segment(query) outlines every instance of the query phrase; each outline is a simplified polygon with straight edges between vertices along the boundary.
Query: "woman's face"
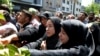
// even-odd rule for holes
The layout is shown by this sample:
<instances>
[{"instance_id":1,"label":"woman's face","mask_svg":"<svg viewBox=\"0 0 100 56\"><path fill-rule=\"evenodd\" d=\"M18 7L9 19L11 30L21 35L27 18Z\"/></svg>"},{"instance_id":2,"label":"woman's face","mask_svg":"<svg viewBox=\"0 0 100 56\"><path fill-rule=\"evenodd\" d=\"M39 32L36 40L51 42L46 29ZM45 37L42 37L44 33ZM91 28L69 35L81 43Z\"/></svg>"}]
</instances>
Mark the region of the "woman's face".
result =
<instances>
[{"instance_id":1,"label":"woman's face","mask_svg":"<svg viewBox=\"0 0 100 56\"><path fill-rule=\"evenodd\" d=\"M68 42L69 38L67 34L64 30L65 29L61 28L61 32L59 34L59 38L60 40L63 44Z\"/></svg>"},{"instance_id":2,"label":"woman's face","mask_svg":"<svg viewBox=\"0 0 100 56\"><path fill-rule=\"evenodd\" d=\"M46 33L48 37L50 37L55 34L55 29L53 24L51 20L48 20L46 26Z\"/></svg>"}]
</instances>

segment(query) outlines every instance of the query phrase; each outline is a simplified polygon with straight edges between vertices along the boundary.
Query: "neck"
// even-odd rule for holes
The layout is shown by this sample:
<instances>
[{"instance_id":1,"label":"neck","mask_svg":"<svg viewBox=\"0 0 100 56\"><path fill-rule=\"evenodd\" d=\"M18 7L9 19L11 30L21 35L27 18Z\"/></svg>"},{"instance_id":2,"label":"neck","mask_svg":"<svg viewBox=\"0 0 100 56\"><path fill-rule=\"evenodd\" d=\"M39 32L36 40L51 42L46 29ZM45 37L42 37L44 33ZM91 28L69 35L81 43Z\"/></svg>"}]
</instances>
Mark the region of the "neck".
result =
<instances>
[{"instance_id":1,"label":"neck","mask_svg":"<svg viewBox=\"0 0 100 56\"><path fill-rule=\"evenodd\" d=\"M22 27L27 23L19 23L18 21L18 24Z\"/></svg>"}]
</instances>

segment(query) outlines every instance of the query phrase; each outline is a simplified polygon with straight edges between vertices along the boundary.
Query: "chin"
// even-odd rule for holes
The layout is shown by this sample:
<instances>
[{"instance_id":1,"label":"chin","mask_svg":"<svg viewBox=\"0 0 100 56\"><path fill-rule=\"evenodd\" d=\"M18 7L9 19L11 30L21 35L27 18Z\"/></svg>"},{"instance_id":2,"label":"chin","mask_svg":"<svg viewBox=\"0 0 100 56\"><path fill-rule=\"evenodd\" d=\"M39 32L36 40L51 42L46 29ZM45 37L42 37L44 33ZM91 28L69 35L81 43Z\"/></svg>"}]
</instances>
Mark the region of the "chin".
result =
<instances>
[{"instance_id":1,"label":"chin","mask_svg":"<svg viewBox=\"0 0 100 56\"><path fill-rule=\"evenodd\" d=\"M50 37L52 36L47 34L48 37Z\"/></svg>"}]
</instances>

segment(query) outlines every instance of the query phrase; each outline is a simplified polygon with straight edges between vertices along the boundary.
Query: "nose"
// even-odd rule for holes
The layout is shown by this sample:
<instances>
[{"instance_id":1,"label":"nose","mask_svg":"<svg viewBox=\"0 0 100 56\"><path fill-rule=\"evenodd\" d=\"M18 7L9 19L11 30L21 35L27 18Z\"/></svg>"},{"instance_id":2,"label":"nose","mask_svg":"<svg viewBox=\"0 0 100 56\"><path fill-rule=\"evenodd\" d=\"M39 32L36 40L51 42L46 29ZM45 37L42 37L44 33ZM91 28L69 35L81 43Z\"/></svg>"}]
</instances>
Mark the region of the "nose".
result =
<instances>
[{"instance_id":1,"label":"nose","mask_svg":"<svg viewBox=\"0 0 100 56\"><path fill-rule=\"evenodd\" d=\"M48 27L46 27L46 32L48 29Z\"/></svg>"},{"instance_id":2,"label":"nose","mask_svg":"<svg viewBox=\"0 0 100 56\"><path fill-rule=\"evenodd\" d=\"M59 36L59 38L62 36L60 31Z\"/></svg>"}]
</instances>

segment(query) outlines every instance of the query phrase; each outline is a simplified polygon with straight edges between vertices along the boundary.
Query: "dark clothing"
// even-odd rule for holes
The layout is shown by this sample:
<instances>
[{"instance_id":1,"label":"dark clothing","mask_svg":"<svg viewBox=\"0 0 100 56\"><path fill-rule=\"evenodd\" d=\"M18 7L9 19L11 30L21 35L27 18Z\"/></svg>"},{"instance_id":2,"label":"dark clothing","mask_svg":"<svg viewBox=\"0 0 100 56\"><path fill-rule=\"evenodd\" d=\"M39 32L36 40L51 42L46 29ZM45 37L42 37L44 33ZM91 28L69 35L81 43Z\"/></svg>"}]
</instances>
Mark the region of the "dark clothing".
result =
<instances>
[{"instance_id":1,"label":"dark clothing","mask_svg":"<svg viewBox=\"0 0 100 56\"><path fill-rule=\"evenodd\" d=\"M39 27L38 33L38 37L42 37L45 33L46 32L46 28L42 23Z\"/></svg>"},{"instance_id":2,"label":"dark clothing","mask_svg":"<svg viewBox=\"0 0 100 56\"><path fill-rule=\"evenodd\" d=\"M29 50L31 54L31 56L88 56L89 51L87 47L81 46L76 46L78 47L74 47L69 49L64 49L50 50L43 50L29 49Z\"/></svg>"},{"instance_id":3,"label":"dark clothing","mask_svg":"<svg viewBox=\"0 0 100 56\"><path fill-rule=\"evenodd\" d=\"M53 36L51 37L49 39L49 36L46 40L47 49L49 50L50 49L56 49L56 46L59 41L59 37L57 36Z\"/></svg>"},{"instance_id":4,"label":"dark clothing","mask_svg":"<svg viewBox=\"0 0 100 56\"><path fill-rule=\"evenodd\" d=\"M29 23L27 23L22 26L22 27L17 23L15 24L17 25L15 25L18 31L18 32L22 29L24 29L21 31L27 30L25 29L32 28L27 26L31 24Z\"/></svg>"},{"instance_id":5,"label":"dark clothing","mask_svg":"<svg viewBox=\"0 0 100 56\"><path fill-rule=\"evenodd\" d=\"M25 48L32 49L36 49L40 50L40 46L42 42L42 41L46 39L45 34L44 36L37 40L37 41L29 43L23 46Z\"/></svg>"},{"instance_id":6,"label":"dark clothing","mask_svg":"<svg viewBox=\"0 0 100 56\"><path fill-rule=\"evenodd\" d=\"M31 56L91 56L94 50L94 45L92 41L93 41L92 35L91 34L88 30L89 29L85 26L86 25L81 22L82 21L74 20L67 20L63 22L62 21L62 26L64 30L68 36L69 37L69 41L67 43L61 44L62 43L58 41L55 45L52 45L55 47L52 48L52 46L49 46L51 49L51 50L38 50L37 50L32 47L36 47L36 44L38 47L41 42L42 42L43 38L36 42L35 42L28 44L25 46L24 47L29 49L29 50L31 54ZM55 44L51 41L52 44L47 44L50 45ZM54 48L55 49L57 50L52 50ZM55 48L56 47L58 48Z\"/></svg>"},{"instance_id":7,"label":"dark clothing","mask_svg":"<svg viewBox=\"0 0 100 56\"><path fill-rule=\"evenodd\" d=\"M93 22L90 28L92 32L92 34L94 38L95 46L95 50L92 56L100 56L100 25L99 27L100 23L96 22Z\"/></svg>"},{"instance_id":8,"label":"dark clothing","mask_svg":"<svg viewBox=\"0 0 100 56\"><path fill-rule=\"evenodd\" d=\"M83 46L76 46L69 49L62 49L62 47L58 44L57 48L58 47L56 50L51 50L53 49L49 50L36 50L40 48L40 46L39 46L41 43L43 39L46 39L44 38L39 38L41 39L37 40L37 42L33 42L28 44L22 47L27 48L28 48L31 54L31 56L88 56L89 50L87 47Z\"/></svg>"},{"instance_id":9,"label":"dark clothing","mask_svg":"<svg viewBox=\"0 0 100 56\"><path fill-rule=\"evenodd\" d=\"M17 33L17 35L20 41L27 40L29 42L35 41L39 38L37 38L38 34L37 36L38 32L38 30L33 27L28 29L27 29L22 32Z\"/></svg>"},{"instance_id":10,"label":"dark clothing","mask_svg":"<svg viewBox=\"0 0 100 56\"><path fill-rule=\"evenodd\" d=\"M16 19L11 19L11 21L10 22L14 24L15 26L17 21Z\"/></svg>"},{"instance_id":11,"label":"dark clothing","mask_svg":"<svg viewBox=\"0 0 100 56\"><path fill-rule=\"evenodd\" d=\"M89 50L90 50L89 55L92 55L94 51L95 46L94 41L92 34L89 30L87 26L83 23L81 21L75 20L67 20L63 22L62 25L62 26L64 30L67 34L69 38L69 41L65 44L62 45L62 48L71 48L71 47L80 45L87 46Z\"/></svg>"},{"instance_id":12,"label":"dark clothing","mask_svg":"<svg viewBox=\"0 0 100 56\"><path fill-rule=\"evenodd\" d=\"M86 36L88 32L88 29L85 25L85 24L80 21L76 20L67 20L63 22L62 21L62 26L64 30L67 34L69 38L69 39L68 43L64 44L65 47L65 44L67 48L73 47L74 46L87 44L85 43L86 39Z\"/></svg>"},{"instance_id":13,"label":"dark clothing","mask_svg":"<svg viewBox=\"0 0 100 56\"><path fill-rule=\"evenodd\" d=\"M19 42L25 41L23 45L22 46L28 43L33 42L37 40L43 36L45 32L45 27L42 25L41 24L39 30L34 27L28 25L28 26L25 27L24 31L17 33L17 35L19 38L20 39Z\"/></svg>"}]
</instances>

